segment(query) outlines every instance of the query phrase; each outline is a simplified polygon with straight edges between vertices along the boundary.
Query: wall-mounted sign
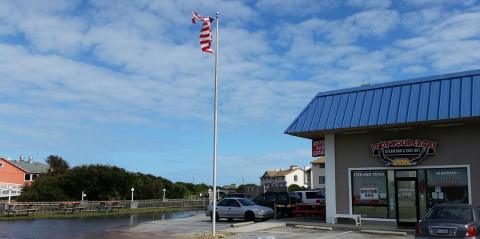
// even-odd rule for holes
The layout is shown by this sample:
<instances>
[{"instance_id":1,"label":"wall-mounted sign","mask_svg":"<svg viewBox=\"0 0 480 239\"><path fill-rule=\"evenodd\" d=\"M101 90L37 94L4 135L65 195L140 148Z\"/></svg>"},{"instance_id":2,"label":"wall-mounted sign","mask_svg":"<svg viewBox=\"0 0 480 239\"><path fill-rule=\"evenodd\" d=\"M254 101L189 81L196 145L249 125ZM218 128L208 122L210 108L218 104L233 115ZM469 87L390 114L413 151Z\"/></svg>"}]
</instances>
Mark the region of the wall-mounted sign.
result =
<instances>
[{"instance_id":1,"label":"wall-mounted sign","mask_svg":"<svg viewBox=\"0 0 480 239\"><path fill-rule=\"evenodd\" d=\"M325 155L325 140L323 139L319 139L317 140L313 140L312 143L312 157L326 156Z\"/></svg>"},{"instance_id":2,"label":"wall-mounted sign","mask_svg":"<svg viewBox=\"0 0 480 239\"><path fill-rule=\"evenodd\" d=\"M423 159L429 155L435 154L437 149L438 143L433 141L428 140L408 139L402 139L400 140L394 140L382 141L371 145L371 149L374 156L378 156L387 166L407 166L416 165L419 161Z\"/></svg>"}]
</instances>

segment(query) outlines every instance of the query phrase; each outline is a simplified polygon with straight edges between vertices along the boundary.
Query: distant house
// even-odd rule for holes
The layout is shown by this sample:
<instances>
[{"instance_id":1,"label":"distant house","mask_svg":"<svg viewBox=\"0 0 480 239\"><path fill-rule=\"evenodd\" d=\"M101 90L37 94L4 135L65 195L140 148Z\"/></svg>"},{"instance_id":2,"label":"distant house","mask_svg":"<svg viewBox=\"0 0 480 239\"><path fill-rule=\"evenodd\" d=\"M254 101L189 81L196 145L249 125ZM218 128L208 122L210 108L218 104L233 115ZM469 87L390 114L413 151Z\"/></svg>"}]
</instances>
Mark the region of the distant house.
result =
<instances>
[{"instance_id":1,"label":"distant house","mask_svg":"<svg viewBox=\"0 0 480 239\"><path fill-rule=\"evenodd\" d=\"M50 167L47 164L36 162L30 157L27 162L22 155L19 160L10 160L5 157L0 157L0 191L2 191L1 196L4 196L5 192L3 191L8 190L19 191L24 186L31 185L32 182L41 175L47 173Z\"/></svg>"},{"instance_id":2,"label":"distant house","mask_svg":"<svg viewBox=\"0 0 480 239\"><path fill-rule=\"evenodd\" d=\"M270 171L266 171L260 178L261 182L261 186L263 186L266 190L273 191L283 190L289 187L290 185L295 184L301 187L306 187L305 180L305 174L304 170L297 166L293 165L290 168L282 170L283 169L278 169Z\"/></svg>"},{"instance_id":3,"label":"distant house","mask_svg":"<svg viewBox=\"0 0 480 239\"><path fill-rule=\"evenodd\" d=\"M309 168L308 176L310 177L308 181L309 181L308 187L311 189L324 189L325 187L325 157L322 156L311 162L311 166Z\"/></svg>"}]
</instances>

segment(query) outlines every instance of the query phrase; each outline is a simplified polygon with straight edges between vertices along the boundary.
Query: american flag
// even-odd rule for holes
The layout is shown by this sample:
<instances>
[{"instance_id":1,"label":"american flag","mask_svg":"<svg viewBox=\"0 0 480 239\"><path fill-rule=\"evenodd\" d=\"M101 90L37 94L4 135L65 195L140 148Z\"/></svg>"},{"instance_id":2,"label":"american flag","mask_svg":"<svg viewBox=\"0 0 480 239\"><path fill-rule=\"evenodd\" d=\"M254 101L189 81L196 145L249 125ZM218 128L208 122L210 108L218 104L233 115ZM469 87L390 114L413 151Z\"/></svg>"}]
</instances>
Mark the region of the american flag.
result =
<instances>
[{"instance_id":1,"label":"american flag","mask_svg":"<svg viewBox=\"0 0 480 239\"><path fill-rule=\"evenodd\" d=\"M211 32L211 23L214 19L207 16L208 17L203 17L201 16L197 13L193 11L192 12L193 15L192 22L194 24L198 21L203 21L202 30L201 28L199 39L200 37L200 42L202 51L208 53L214 53L214 52L211 48L212 39Z\"/></svg>"}]
</instances>

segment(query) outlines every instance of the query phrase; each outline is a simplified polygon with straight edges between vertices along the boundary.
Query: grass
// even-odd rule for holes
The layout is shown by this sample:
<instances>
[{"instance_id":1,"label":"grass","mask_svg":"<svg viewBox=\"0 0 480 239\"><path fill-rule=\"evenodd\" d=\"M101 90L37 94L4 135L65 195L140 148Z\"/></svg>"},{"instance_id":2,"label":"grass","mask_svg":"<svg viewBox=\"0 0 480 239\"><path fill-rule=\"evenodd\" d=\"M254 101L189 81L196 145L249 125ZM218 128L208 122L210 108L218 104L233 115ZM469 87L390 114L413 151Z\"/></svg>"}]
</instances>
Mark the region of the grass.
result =
<instances>
[{"instance_id":1,"label":"grass","mask_svg":"<svg viewBox=\"0 0 480 239\"><path fill-rule=\"evenodd\" d=\"M195 207L187 208L183 207L179 208L145 208L131 209L129 208L107 213L103 212L87 212L67 214L61 213L37 213L33 215L25 216L27 215L10 216L4 215L0 217L0 221L26 220L41 219L66 219L83 218L106 217L111 217L124 215L137 214L155 213L170 212L180 211L195 210L201 210L205 208L201 207Z\"/></svg>"}]
</instances>

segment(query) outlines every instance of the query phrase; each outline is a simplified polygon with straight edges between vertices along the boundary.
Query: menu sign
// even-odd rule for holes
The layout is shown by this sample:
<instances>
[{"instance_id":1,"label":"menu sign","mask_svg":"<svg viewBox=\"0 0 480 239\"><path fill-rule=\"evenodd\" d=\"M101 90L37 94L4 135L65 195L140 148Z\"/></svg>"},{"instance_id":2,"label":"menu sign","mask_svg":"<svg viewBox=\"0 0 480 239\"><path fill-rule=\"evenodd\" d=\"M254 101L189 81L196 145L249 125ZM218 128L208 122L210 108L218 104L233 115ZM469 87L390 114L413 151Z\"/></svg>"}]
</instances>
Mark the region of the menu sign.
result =
<instances>
[{"instance_id":1,"label":"menu sign","mask_svg":"<svg viewBox=\"0 0 480 239\"><path fill-rule=\"evenodd\" d=\"M325 155L325 140L323 139L319 139L317 140L313 140L312 143L312 157L326 156Z\"/></svg>"},{"instance_id":2,"label":"menu sign","mask_svg":"<svg viewBox=\"0 0 480 239\"><path fill-rule=\"evenodd\" d=\"M374 144L371 144L371 148L373 156L377 156L388 166L408 166L415 165L429 155L436 154L438 143L433 141L428 140L414 139L402 139L400 140L395 140L381 141Z\"/></svg>"}]
</instances>

